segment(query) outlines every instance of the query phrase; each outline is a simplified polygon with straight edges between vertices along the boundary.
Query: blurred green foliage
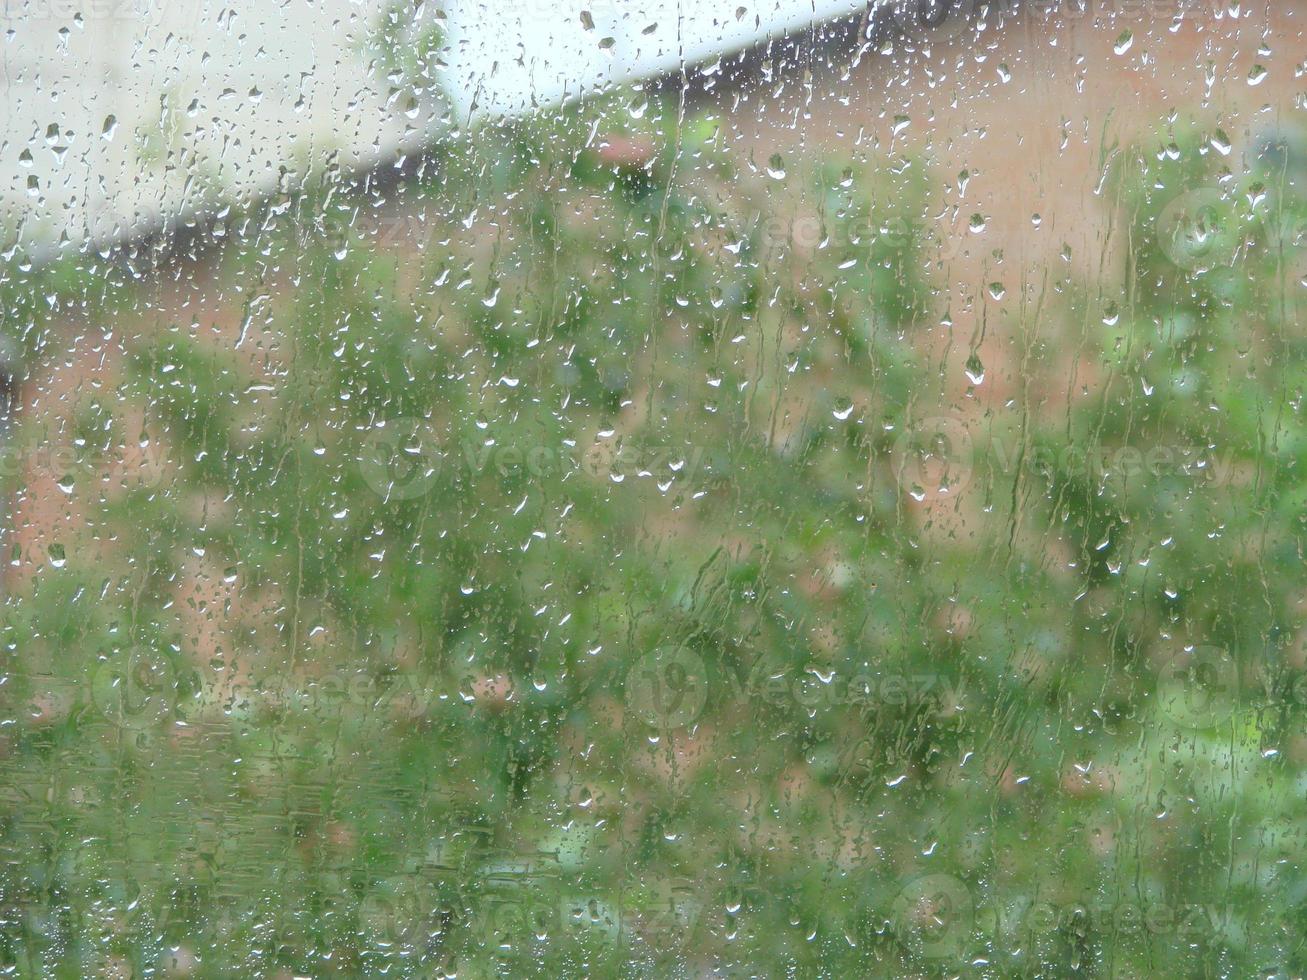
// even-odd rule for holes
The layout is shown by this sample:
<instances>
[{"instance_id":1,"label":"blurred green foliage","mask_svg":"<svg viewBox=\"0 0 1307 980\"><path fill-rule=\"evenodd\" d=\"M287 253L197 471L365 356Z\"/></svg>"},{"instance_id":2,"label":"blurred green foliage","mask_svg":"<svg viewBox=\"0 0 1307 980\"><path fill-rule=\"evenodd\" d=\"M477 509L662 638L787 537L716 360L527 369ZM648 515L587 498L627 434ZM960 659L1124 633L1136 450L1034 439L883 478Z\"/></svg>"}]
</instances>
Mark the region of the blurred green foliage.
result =
<instances>
[{"instance_id":1,"label":"blurred green foliage","mask_svg":"<svg viewBox=\"0 0 1307 980\"><path fill-rule=\"evenodd\" d=\"M488 130L443 147L395 191L323 189L233 219L213 268L105 269L84 256L55 272L8 268L3 303L33 378L65 354L68 323L121 336L128 356L110 385L79 388L66 427L33 410L18 420L15 446L67 446L56 506L78 516L50 530L40 571L15 586L5 607L0 790L0 964L17 976L164 975L788 975L1239 976L1304 969L1303 503L1302 151L1271 144L1241 176L1195 139L1144 143L1118 176L1124 267L1090 284L1061 279L1058 302L1004 323L1024 358L1005 367L969 356L970 386L947 380L921 340L949 316L921 161L741 162L713 124L652 101L643 120L602 105ZM158 298L169 281L221 298L230 328L210 334ZM1016 386L1001 408L975 398L983 373Z\"/></svg>"}]
</instances>

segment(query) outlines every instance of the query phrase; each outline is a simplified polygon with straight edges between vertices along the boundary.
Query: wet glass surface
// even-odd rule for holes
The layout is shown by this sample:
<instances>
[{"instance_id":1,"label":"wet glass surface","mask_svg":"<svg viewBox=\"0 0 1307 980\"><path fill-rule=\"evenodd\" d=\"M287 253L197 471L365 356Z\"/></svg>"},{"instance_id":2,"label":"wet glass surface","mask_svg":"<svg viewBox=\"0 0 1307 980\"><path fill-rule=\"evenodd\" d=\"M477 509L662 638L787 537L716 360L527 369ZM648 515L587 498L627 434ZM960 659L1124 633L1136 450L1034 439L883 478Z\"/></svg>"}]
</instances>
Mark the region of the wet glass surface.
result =
<instances>
[{"instance_id":1,"label":"wet glass surface","mask_svg":"<svg viewBox=\"0 0 1307 980\"><path fill-rule=\"evenodd\" d=\"M1307 878L1302 817L1307 774L1307 474L1303 470L1307 240L1306 12L1213 4L768 6L533 2L223 9L33 2L5 9L7 119L0 151L5 523L0 662L0 972L14 977L855 976L1303 976Z\"/></svg>"}]
</instances>

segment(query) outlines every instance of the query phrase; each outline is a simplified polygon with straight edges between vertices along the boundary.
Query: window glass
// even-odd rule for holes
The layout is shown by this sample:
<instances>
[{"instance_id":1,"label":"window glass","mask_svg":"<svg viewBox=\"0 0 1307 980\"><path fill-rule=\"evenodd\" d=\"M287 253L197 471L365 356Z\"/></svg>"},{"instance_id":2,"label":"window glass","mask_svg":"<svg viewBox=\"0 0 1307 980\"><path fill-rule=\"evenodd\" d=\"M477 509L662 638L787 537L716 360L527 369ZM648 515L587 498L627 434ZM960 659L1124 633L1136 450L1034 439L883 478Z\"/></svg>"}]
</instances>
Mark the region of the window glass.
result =
<instances>
[{"instance_id":1,"label":"window glass","mask_svg":"<svg viewBox=\"0 0 1307 980\"><path fill-rule=\"evenodd\" d=\"M694 0L409 0L226 7L197 0L16 0L3 8L5 119L0 146L0 556L0 974L18 977L1303 976L1307 849L1301 821L1307 774L1307 426L1307 118L1302 10L1203 0L711 4Z\"/></svg>"}]
</instances>

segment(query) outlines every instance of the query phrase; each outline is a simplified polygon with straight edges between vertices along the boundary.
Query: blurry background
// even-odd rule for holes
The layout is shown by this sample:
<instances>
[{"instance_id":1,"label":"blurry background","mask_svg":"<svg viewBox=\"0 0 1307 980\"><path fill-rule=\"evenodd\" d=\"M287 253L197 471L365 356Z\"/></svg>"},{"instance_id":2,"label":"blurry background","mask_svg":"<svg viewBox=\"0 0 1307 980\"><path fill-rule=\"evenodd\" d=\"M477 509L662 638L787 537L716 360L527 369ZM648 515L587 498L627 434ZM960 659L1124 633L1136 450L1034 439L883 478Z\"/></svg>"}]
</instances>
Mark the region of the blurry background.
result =
<instances>
[{"instance_id":1,"label":"blurry background","mask_svg":"<svg viewBox=\"0 0 1307 980\"><path fill-rule=\"evenodd\" d=\"M6 5L1 310L9 412L0 713L0 969L17 976L736 975L1302 976L1307 874L1300 816L1307 777L1303 302L1307 249L1303 10L1209 3L945 5L619 3L187 5L38 2Z\"/></svg>"}]
</instances>

